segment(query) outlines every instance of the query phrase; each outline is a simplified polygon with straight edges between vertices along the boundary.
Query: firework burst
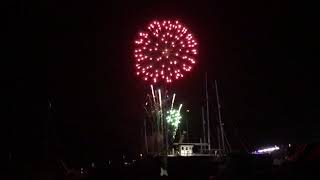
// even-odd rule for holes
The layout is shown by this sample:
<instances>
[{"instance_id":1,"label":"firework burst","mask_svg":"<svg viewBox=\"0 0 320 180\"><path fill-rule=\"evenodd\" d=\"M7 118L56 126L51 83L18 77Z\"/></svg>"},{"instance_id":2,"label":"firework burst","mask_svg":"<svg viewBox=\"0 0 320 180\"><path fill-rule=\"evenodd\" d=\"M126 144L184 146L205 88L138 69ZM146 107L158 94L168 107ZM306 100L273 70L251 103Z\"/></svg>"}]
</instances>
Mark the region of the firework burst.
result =
<instances>
[{"instance_id":1,"label":"firework burst","mask_svg":"<svg viewBox=\"0 0 320 180\"><path fill-rule=\"evenodd\" d=\"M153 84L161 82L172 83L173 81L184 77L184 74L191 71L193 66L196 62L196 58L198 53L197 48L197 43L192 34L188 30L187 28L182 25L177 21L154 21L148 25L146 31L139 33L135 41L134 56L135 60L136 74L146 81L153 83Z\"/></svg>"}]
</instances>

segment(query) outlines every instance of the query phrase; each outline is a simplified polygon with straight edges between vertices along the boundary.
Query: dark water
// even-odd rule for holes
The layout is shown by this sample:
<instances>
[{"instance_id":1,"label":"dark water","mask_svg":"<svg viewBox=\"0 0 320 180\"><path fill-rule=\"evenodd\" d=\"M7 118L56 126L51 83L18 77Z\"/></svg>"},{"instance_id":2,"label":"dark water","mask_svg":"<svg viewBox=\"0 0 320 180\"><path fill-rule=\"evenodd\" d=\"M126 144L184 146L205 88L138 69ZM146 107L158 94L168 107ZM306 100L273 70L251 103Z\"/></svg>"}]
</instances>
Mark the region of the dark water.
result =
<instances>
[{"instance_id":1,"label":"dark water","mask_svg":"<svg viewBox=\"0 0 320 180\"><path fill-rule=\"evenodd\" d=\"M287 163L281 166L273 166L271 157L264 156L255 157L246 155L229 156L225 161L217 161L204 157L185 158L181 157L168 159L167 167L169 176L167 177L160 177L160 166L163 165L159 159L147 159L136 161L135 163L125 166L119 164L107 167L99 166L95 168L84 168L86 173L75 175L71 173L67 175L65 171L55 163L49 164L42 164L39 162L35 164L26 164L16 167L7 168L7 171L1 173L0 179L37 179L42 180L46 179L51 180L71 180L78 179L95 180L118 179L139 179L143 180L158 179L180 179L184 180L191 179L207 180L211 179L222 180L245 179L257 179L261 180L280 179L297 179L301 180L308 179L320 179L320 161Z\"/></svg>"}]
</instances>

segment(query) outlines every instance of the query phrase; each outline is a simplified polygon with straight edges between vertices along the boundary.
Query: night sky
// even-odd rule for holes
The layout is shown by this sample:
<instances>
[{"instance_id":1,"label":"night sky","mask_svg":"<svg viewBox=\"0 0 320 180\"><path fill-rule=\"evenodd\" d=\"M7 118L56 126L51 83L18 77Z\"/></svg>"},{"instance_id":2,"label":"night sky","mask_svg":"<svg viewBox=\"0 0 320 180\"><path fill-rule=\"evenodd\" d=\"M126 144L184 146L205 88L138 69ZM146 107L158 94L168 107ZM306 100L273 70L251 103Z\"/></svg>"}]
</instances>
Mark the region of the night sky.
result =
<instances>
[{"instance_id":1,"label":"night sky","mask_svg":"<svg viewBox=\"0 0 320 180\"><path fill-rule=\"evenodd\" d=\"M2 120L1 131L6 149L19 155L44 153L47 141L52 150L57 156L94 157L105 157L109 153L138 153L141 141L141 128L144 116L143 103L148 86L135 75L133 65L133 41L138 31L143 29L152 19L177 19L188 26L199 43L199 58L194 70L171 87L177 94L177 100L190 110L191 131L196 137L200 132L201 106L204 102L204 76L207 71L210 82L217 79L220 86L222 106L222 116L230 142L236 148L243 148L243 143L249 148L265 144L319 141L319 93L317 73L318 69L316 45L316 10L311 6L274 1L212 1L178 2L164 1L144 2L75 1L51 1L43 5L13 2L7 4L7 31L4 35L5 51L2 56L4 85L4 112ZM52 106L48 111L48 101ZM210 91L212 98L213 92L212 85Z\"/></svg>"}]
</instances>

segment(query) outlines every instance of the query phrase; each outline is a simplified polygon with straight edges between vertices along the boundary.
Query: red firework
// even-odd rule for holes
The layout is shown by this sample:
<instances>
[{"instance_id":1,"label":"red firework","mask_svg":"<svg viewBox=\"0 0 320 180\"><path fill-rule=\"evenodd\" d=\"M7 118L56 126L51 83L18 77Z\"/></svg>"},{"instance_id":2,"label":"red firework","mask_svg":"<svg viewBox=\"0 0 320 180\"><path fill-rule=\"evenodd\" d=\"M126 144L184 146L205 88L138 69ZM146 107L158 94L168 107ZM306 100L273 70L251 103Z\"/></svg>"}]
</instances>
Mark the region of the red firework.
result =
<instances>
[{"instance_id":1,"label":"red firework","mask_svg":"<svg viewBox=\"0 0 320 180\"><path fill-rule=\"evenodd\" d=\"M176 79L182 78L185 72L189 72L192 68L192 66L197 62L195 61L197 54L197 43L192 34L182 25L177 21L154 21L149 24L145 32L140 32L135 42L134 57L136 61L135 67L137 71L136 74L142 77L145 81L149 81L153 83L157 83L163 81L169 83Z\"/></svg>"}]
</instances>

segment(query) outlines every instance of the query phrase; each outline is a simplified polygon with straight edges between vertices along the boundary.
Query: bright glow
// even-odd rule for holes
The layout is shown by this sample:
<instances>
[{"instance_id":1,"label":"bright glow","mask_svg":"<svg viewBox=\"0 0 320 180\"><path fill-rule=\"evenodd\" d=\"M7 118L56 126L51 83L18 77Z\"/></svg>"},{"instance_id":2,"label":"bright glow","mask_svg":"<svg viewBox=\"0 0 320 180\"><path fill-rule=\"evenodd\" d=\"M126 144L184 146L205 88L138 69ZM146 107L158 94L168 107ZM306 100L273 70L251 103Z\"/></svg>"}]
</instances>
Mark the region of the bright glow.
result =
<instances>
[{"instance_id":1,"label":"bright glow","mask_svg":"<svg viewBox=\"0 0 320 180\"><path fill-rule=\"evenodd\" d=\"M174 92L172 101L171 106L171 111L173 108L173 106L175 99L176 94Z\"/></svg>"},{"instance_id":2,"label":"bright glow","mask_svg":"<svg viewBox=\"0 0 320 180\"><path fill-rule=\"evenodd\" d=\"M178 69L182 69L186 72L189 72L195 64L197 55L197 43L193 36L191 32L186 33L188 29L178 21L174 20L175 21L153 21L148 25L144 31L139 32L138 36L134 42L134 52L133 56L136 61L139 62L141 68L136 68L136 74L141 74L143 70L150 75L153 74L152 78L148 78L141 76L143 78L147 81L153 84L164 82L171 83L175 79L179 79L183 77L183 76L178 75L179 71L175 71ZM157 76L156 70L161 71L161 76ZM154 68L150 68L151 64Z\"/></svg>"},{"instance_id":3,"label":"bright glow","mask_svg":"<svg viewBox=\"0 0 320 180\"><path fill-rule=\"evenodd\" d=\"M181 118L182 118L179 110L175 109L172 109L168 111L167 112L166 120L168 124L172 127L173 127L174 132L173 135L174 137L175 135L177 130L180 123Z\"/></svg>"},{"instance_id":4,"label":"bright glow","mask_svg":"<svg viewBox=\"0 0 320 180\"><path fill-rule=\"evenodd\" d=\"M182 109L182 105L181 103L178 110L180 113L181 107Z\"/></svg>"},{"instance_id":5,"label":"bright glow","mask_svg":"<svg viewBox=\"0 0 320 180\"><path fill-rule=\"evenodd\" d=\"M261 149L258 150L253 152L253 154L261 154L270 153L274 151L276 151L280 149L278 146L273 146L275 147L272 147Z\"/></svg>"},{"instance_id":6,"label":"bright glow","mask_svg":"<svg viewBox=\"0 0 320 180\"><path fill-rule=\"evenodd\" d=\"M152 95L154 99L155 97L154 91L152 83L151 85Z\"/></svg>"},{"instance_id":7,"label":"bright glow","mask_svg":"<svg viewBox=\"0 0 320 180\"><path fill-rule=\"evenodd\" d=\"M158 89L159 98L160 110L162 108L162 104L161 95L161 91L162 90Z\"/></svg>"}]
</instances>

